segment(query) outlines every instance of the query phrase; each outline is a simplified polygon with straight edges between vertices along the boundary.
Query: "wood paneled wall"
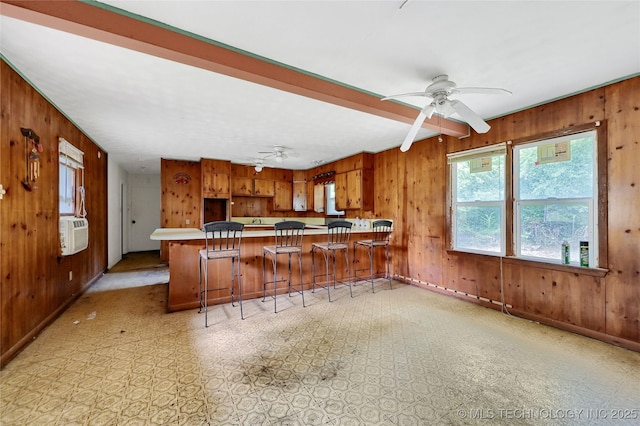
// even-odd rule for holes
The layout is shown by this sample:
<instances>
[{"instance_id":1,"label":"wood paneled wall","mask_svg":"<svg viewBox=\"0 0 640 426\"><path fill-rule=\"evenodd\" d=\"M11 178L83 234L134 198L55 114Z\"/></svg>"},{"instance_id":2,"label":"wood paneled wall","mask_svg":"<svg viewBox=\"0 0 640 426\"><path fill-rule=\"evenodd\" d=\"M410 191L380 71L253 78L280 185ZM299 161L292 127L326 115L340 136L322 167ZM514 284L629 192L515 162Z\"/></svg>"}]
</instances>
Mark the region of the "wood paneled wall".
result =
<instances>
[{"instance_id":1,"label":"wood paneled wall","mask_svg":"<svg viewBox=\"0 0 640 426\"><path fill-rule=\"evenodd\" d=\"M375 183L377 190L375 216L395 218L396 229L392 239L393 273L421 286L500 309L499 305L478 298L501 302L503 296L513 313L640 351L640 213L640 169L637 164L640 153L640 76L490 121L492 128L487 134L475 134L463 139L443 136L444 142L440 143L434 138L414 143L409 153L402 153L396 148L376 155ZM488 145L605 120L607 127L608 231L607 235L608 273L604 277L544 268L534 262L502 261L495 257L447 251L446 196L446 153Z\"/></svg>"},{"instance_id":2,"label":"wood paneled wall","mask_svg":"<svg viewBox=\"0 0 640 426\"><path fill-rule=\"evenodd\" d=\"M0 361L3 365L59 314L85 289L104 272L107 266L107 155L68 120L3 61L0 61L0 182L7 192L0 202L0 303L1 309L0 328ZM84 152L87 219L89 223L89 248L75 255L60 257L58 223L58 189L59 185L58 166L58 137L63 137ZM38 189L28 192L20 183L25 177L25 140L21 133L20 127L30 128L39 136L45 150L40 155L40 177L37 181Z\"/></svg>"},{"instance_id":3,"label":"wood paneled wall","mask_svg":"<svg viewBox=\"0 0 640 426\"><path fill-rule=\"evenodd\" d=\"M200 162L161 159L161 227L166 228L202 228L203 201L201 191L201 171ZM161 259L166 262L168 258L168 242L164 241L161 244Z\"/></svg>"}]
</instances>

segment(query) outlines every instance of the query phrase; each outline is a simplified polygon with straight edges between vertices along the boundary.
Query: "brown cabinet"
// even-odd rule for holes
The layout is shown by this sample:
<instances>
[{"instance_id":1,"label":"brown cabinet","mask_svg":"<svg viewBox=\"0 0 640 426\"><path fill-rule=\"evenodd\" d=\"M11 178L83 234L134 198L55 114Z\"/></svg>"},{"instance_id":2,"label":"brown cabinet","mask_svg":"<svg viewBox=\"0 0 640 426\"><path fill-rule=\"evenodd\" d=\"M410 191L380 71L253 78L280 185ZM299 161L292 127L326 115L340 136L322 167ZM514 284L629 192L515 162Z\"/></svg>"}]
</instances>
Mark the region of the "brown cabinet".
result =
<instances>
[{"instance_id":1,"label":"brown cabinet","mask_svg":"<svg viewBox=\"0 0 640 426\"><path fill-rule=\"evenodd\" d=\"M275 181L275 191L273 203L273 211L289 211L293 209L293 183L285 181Z\"/></svg>"},{"instance_id":2,"label":"brown cabinet","mask_svg":"<svg viewBox=\"0 0 640 426\"><path fill-rule=\"evenodd\" d=\"M219 198L228 199L230 196L230 162L221 160L201 159L201 172L202 194L202 198Z\"/></svg>"},{"instance_id":3,"label":"brown cabinet","mask_svg":"<svg viewBox=\"0 0 640 426\"><path fill-rule=\"evenodd\" d=\"M253 195L259 197L273 197L275 194L275 185L273 180L259 179L254 179L254 191Z\"/></svg>"},{"instance_id":4,"label":"brown cabinet","mask_svg":"<svg viewBox=\"0 0 640 426\"><path fill-rule=\"evenodd\" d=\"M373 209L373 200L374 196L373 185L373 169L358 169L334 175L335 176L336 204L336 210L355 209L360 209L369 211Z\"/></svg>"},{"instance_id":5,"label":"brown cabinet","mask_svg":"<svg viewBox=\"0 0 640 426\"><path fill-rule=\"evenodd\" d=\"M293 181L293 210L302 212L307 211L308 200L307 191L307 181Z\"/></svg>"},{"instance_id":6,"label":"brown cabinet","mask_svg":"<svg viewBox=\"0 0 640 426\"><path fill-rule=\"evenodd\" d=\"M347 176L348 172L343 173L335 174L335 206L336 210L342 210L349 209L348 204L348 189Z\"/></svg>"},{"instance_id":7,"label":"brown cabinet","mask_svg":"<svg viewBox=\"0 0 640 426\"><path fill-rule=\"evenodd\" d=\"M314 182L310 179L306 184L306 196L307 200L306 203L306 207L307 211L314 211Z\"/></svg>"},{"instance_id":8,"label":"brown cabinet","mask_svg":"<svg viewBox=\"0 0 640 426\"><path fill-rule=\"evenodd\" d=\"M254 179L249 177L231 177L231 191L233 196L253 196L253 183Z\"/></svg>"}]
</instances>

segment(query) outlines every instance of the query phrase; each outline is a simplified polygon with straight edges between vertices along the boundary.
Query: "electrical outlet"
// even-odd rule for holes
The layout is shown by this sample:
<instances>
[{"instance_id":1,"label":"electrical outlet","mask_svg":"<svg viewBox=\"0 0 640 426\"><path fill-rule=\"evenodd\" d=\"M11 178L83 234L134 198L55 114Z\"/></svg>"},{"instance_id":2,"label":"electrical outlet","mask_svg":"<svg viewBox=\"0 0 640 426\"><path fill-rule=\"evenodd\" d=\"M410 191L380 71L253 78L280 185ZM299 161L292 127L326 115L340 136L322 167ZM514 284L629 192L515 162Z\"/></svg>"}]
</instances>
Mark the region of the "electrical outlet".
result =
<instances>
[{"instance_id":1,"label":"electrical outlet","mask_svg":"<svg viewBox=\"0 0 640 426\"><path fill-rule=\"evenodd\" d=\"M73 272L71 271L69 271L69 281L72 281L73 279Z\"/></svg>"},{"instance_id":2,"label":"electrical outlet","mask_svg":"<svg viewBox=\"0 0 640 426\"><path fill-rule=\"evenodd\" d=\"M190 219L186 219L186 224L189 225L190 223Z\"/></svg>"}]
</instances>

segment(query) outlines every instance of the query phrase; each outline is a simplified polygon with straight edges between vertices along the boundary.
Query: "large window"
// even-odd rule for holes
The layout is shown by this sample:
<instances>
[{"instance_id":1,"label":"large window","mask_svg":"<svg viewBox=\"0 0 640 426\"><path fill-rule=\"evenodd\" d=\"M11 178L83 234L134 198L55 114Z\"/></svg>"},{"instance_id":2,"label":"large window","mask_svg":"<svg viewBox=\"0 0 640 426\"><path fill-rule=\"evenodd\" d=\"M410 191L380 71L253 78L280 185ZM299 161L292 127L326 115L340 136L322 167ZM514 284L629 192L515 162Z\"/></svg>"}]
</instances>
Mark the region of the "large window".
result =
<instances>
[{"instance_id":1,"label":"large window","mask_svg":"<svg viewBox=\"0 0 640 426\"><path fill-rule=\"evenodd\" d=\"M564 263L562 252L563 245L568 243L570 250L570 264L595 267L603 260L599 258L602 231L598 219L601 215L598 209L607 209L599 198L601 182L599 183L598 130L584 130L558 137L537 138L533 141L523 141L449 154L450 174L450 208L449 217L451 248L455 250L514 257L552 263ZM581 258L581 248L588 247L588 258Z\"/></svg>"},{"instance_id":2,"label":"large window","mask_svg":"<svg viewBox=\"0 0 640 426\"><path fill-rule=\"evenodd\" d=\"M452 200L452 219L453 248L459 250L504 255L505 249L505 143L500 145L448 155L448 161L451 166Z\"/></svg>"},{"instance_id":3,"label":"large window","mask_svg":"<svg viewBox=\"0 0 640 426\"><path fill-rule=\"evenodd\" d=\"M514 231L516 256L561 262L562 258L562 243L568 243L570 248L570 262L579 265L580 257L579 248L581 243L589 246L589 265L597 265L597 214L596 210L598 203L596 132L592 131L579 134L515 146L513 151L514 157L514 208L515 224Z\"/></svg>"}]
</instances>

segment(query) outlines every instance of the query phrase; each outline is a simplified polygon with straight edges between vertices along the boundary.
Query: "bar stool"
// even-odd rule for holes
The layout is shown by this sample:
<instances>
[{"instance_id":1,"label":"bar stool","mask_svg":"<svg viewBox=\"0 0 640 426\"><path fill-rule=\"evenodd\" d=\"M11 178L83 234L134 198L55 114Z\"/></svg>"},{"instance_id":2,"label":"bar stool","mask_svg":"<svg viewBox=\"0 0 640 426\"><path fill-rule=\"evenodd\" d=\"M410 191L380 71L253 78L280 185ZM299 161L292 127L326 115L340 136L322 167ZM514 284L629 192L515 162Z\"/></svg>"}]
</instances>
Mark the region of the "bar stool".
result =
<instances>
[{"instance_id":1,"label":"bar stool","mask_svg":"<svg viewBox=\"0 0 640 426\"><path fill-rule=\"evenodd\" d=\"M350 294L353 297L350 278L350 264L348 258L348 246L352 225L350 221L335 221L328 224L328 241L325 243L312 243L312 292L315 292L316 281L316 277L320 276L324 276L326 285L317 285L320 287L326 287L328 294L329 302L331 302L329 277L332 276L333 280L334 290L338 281L336 278L336 256L339 251L343 251L345 256L347 271L347 281L342 283L349 286ZM316 275L315 270L315 251L319 251L323 256L325 263L325 273ZM329 258L332 258L332 274L329 273Z\"/></svg>"},{"instance_id":2,"label":"bar stool","mask_svg":"<svg viewBox=\"0 0 640 426\"><path fill-rule=\"evenodd\" d=\"M297 255L300 276L299 285L299 290L293 289L302 295L303 308L305 306L303 289L302 260L302 241L304 233L305 223L297 221L284 221L275 224L275 246L263 246L263 297L262 301L264 302L267 296L267 284L273 284L273 294L271 296L274 301L274 312L277 313L277 283L281 281L286 281L288 285L288 293L290 297L292 288L291 281L291 262L293 253ZM287 255L288 259L288 274L287 278L279 279L277 274L278 268L278 255ZM268 257L272 259L273 275L273 280L267 282L267 275L266 266Z\"/></svg>"},{"instance_id":3,"label":"bar stool","mask_svg":"<svg viewBox=\"0 0 640 426\"><path fill-rule=\"evenodd\" d=\"M385 251L386 270L384 277L389 281L390 289L392 289L392 282L390 274L389 245L389 241L392 230L392 222L388 220L375 220L372 225L372 239L355 241L353 246L354 256L354 282L357 277L357 271L365 271L368 269L357 269L356 262L356 252L358 247L361 247L367 251L369 256L369 275L366 279L371 281L372 290L375 294L374 283L374 279L380 275L374 274L374 253L376 248L383 247Z\"/></svg>"},{"instance_id":4,"label":"bar stool","mask_svg":"<svg viewBox=\"0 0 640 426\"><path fill-rule=\"evenodd\" d=\"M240 251L241 239L244 225L241 223L224 221L204 223L203 230L205 234L205 249L199 250L199 285L200 307L199 313L204 310L205 316L205 327L208 327L208 319L207 315L208 307L208 293L212 291L230 290L231 294L231 302L233 307L235 300L235 283L237 278L238 286L238 299L240 307L241 319L244 319L243 315L242 300L242 292L240 278ZM225 287L209 288L208 278L209 278L208 268L210 260L231 259L231 287ZM202 285L203 267L204 263L204 291Z\"/></svg>"}]
</instances>

